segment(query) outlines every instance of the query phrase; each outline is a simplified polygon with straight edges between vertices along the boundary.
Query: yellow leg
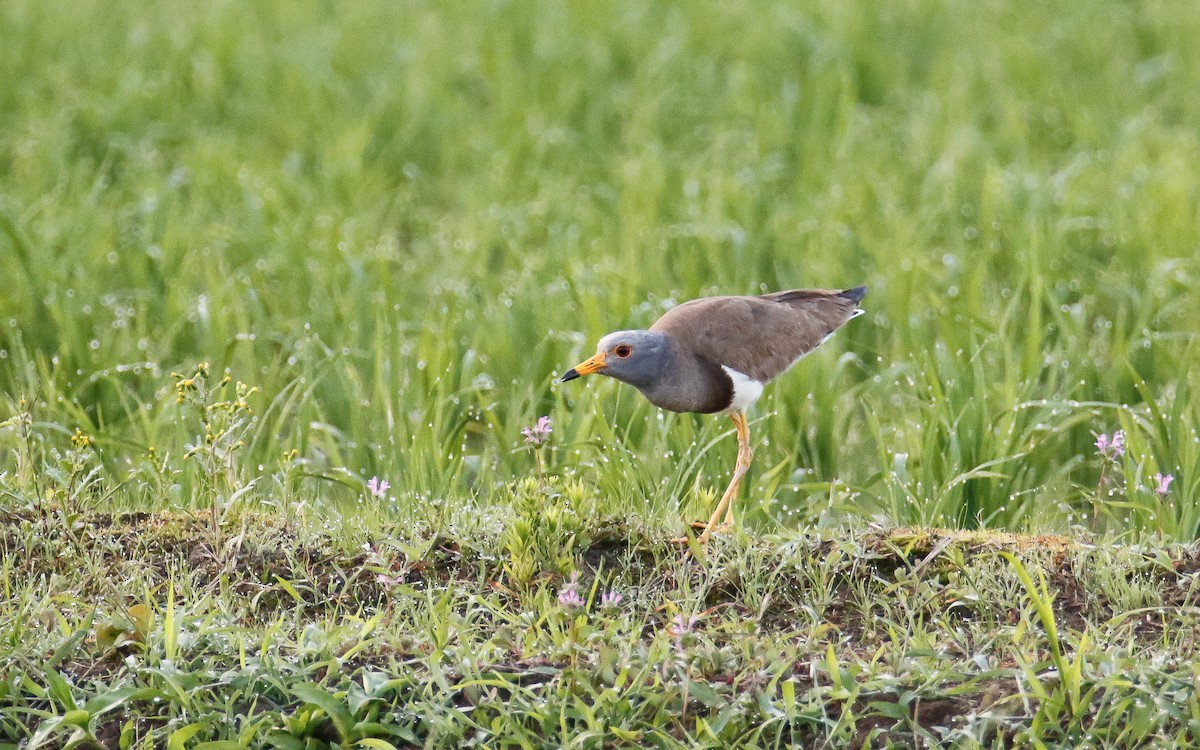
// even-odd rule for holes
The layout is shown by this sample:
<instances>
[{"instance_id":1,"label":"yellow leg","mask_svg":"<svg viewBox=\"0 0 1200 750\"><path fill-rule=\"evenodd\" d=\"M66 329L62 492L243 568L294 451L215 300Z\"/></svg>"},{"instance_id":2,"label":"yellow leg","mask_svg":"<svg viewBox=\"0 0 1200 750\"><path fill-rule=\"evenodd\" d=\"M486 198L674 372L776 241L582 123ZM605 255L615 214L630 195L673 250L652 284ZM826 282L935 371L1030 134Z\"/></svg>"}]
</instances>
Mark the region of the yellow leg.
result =
<instances>
[{"instance_id":1,"label":"yellow leg","mask_svg":"<svg viewBox=\"0 0 1200 750\"><path fill-rule=\"evenodd\" d=\"M741 481L748 469L752 459L752 452L750 446L748 426L745 413L738 411L729 414L736 427L738 443L738 450L735 470L730 483L720 499L697 541L703 544L707 542L713 533L724 531L733 525L735 519L733 505ZM686 541L684 538L676 541Z\"/></svg>"},{"instance_id":2,"label":"yellow leg","mask_svg":"<svg viewBox=\"0 0 1200 750\"><path fill-rule=\"evenodd\" d=\"M735 472L738 482L748 471L753 455L750 444L749 431L745 413L740 412L735 415L731 415L737 429L738 449ZM731 483L732 493L726 505L726 511L720 527L713 529L714 532L727 530L733 526L735 521L734 504L737 494L737 483Z\"/></svg>"}]
</instances>

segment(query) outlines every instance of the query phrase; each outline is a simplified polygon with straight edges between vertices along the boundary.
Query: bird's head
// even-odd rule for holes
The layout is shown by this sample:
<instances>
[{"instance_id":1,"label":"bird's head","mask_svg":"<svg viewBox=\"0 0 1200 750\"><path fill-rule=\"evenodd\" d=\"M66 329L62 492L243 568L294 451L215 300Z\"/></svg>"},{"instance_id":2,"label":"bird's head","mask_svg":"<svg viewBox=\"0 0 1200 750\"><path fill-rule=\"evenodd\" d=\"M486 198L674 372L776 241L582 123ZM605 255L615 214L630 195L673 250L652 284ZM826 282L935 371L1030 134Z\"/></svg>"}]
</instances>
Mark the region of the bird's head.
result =
<instances>
[{"instance_id":1,"label":"bird's head","mask_svg":"<svg viewBox=\"0 0 1200 750\"><path fill-rule=\"evenodd\" d=\"M667 360L669 341L665 335L656 331L632 330L610 333L599 341L596 354L568 371L562 376L561 381L566 382L590 374L597 373L609 376L638 387L649 386L658 379Z\"/></svg>"}]
</instances>

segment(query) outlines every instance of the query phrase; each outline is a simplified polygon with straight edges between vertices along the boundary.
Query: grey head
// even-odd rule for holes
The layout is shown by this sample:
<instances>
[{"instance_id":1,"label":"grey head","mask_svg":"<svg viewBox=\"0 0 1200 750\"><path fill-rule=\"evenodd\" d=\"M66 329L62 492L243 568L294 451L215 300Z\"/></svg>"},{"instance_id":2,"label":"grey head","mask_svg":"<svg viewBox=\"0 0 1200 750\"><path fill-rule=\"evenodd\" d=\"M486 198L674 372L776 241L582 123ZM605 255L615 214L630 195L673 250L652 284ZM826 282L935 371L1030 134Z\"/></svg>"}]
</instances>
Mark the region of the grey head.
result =
<instances>
[{"instance_id":1,"label":"grey head","mask_svg":"<svg viewBox=\"0 0 1200 750\"><path fill-rule=\"evenodd\" d=\"M665 370L669 369L674 353L671 338L665 333L642 330L629 330L610 333L599 340L596 354L565 373L561 380L566 382L588 374L597 373L614 378L643 390L652 389L662 378Z\"/></svg>"}]
</instances>

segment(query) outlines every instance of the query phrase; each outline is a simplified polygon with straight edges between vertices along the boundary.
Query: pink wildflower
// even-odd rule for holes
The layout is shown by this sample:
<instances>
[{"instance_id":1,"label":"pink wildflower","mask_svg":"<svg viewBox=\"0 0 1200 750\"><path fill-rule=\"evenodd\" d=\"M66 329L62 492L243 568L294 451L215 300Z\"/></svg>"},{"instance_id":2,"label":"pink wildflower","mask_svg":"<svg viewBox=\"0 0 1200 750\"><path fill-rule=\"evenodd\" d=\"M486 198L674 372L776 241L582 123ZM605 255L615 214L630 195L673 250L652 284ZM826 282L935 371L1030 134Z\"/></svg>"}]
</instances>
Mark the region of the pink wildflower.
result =
<instances>
[{"instance_id":1,"label":"pink wildflower","mask_svg":"<svg viewBox=\"0 0 1200 750\"><path fill-rule=\"evenodd\" d=\"M525 437L525 442L534 445L540 445L547 441L552 431L551 419L547 416L543 416L538 419L537 425L531 427L522 429L522 433Z\"/></svg>"},{"instance_id":2,"label":"pink wildflower","mask_svg":"<svg viewBox=\"0 0 1200 750\"><path fill-rule=\"evenodd\" d=\"M391 485L386 480L382 480L377 477L373 476L366 484L367 489L372 496L378 498L384 497Z\"/></svg>"},{"instance_id":3,"label":"pink wildflower","mask_svg":"<svg viewBox=\"0 0 1200 750\"><path fill-rule=\"evenodd\" d=\"M617 591L613 590L604 593L601 599L601 607L605 609L615 609L619 607L623 601L623 595Z\"/></svg>"},{"instance_id":4,"label":"pink wildflower","mask_svg":"<svg viewBox=\"0 0 1200 750\"><path fill-rule=\"evenodd\" d=\"M1164 475L1160 473L1156 473L1153 478L1156 484L1154 491L1163 499L1169 494L1169 487L1175 478L1171 474Z\"/></svg>"},{"instance_id":5,"label":"pink wildflower","mask_svg":"<svg viewBox=\"0 0 1200 750\"><path fill-rule=\"evenodd\" d=\"M1100 455L1105 458L1119 458L1124 454L1125 442L1125 433L1121 430L1117 430L1112 434L1111 439L1107 434L1101 433L1097 438L1095 444Z\"/></svg>"},{"instance_id":6,"label":"pink wildflower","mask_svg":"<svg viewBox=\"0 0 1200 750\"><path fill-rule=\"evenodd\" d=\"M561 606L568 611L582 609L585 603L578 590L578 573L573 573L569 581L560 592L558 596L558 600Z\"/></svg>"}]
</instances>

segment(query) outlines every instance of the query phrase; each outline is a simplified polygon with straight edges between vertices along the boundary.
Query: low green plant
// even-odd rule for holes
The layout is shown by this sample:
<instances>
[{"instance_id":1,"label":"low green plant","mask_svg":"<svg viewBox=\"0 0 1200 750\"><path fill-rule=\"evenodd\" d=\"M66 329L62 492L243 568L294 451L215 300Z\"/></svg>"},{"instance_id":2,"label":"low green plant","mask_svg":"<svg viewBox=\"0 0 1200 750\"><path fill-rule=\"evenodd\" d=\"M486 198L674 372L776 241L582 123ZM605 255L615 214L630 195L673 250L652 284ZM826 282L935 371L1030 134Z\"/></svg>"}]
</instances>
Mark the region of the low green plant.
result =
<instances>
[{"instance_id":1,"label":"low green plant","mask_svg":"<svg viewBox=\"0 0 1200 750\"><path fill-rule=\"evenodd\" d=\"M228 373L212 384L208 363L201 363L189 374L172 373L177 403L183 414L190 415L199 432L186 447L183 458L197 467L194 475L198 478L194 489L197 502L208 511L210 530L218 539L227 518L239 499L252 489L256 480L245 476L236 455L246 446L246 438L253 428L255 422L249 400L259 389L234 380Z\"/></svg>"},{"instance_id":2,"label":"low green plant","mask_svg":"<svg viewBox=\"0 0 1200 750\"><path fill-rule=\"evenodd\" d=\"M589 488L581 481L552 478L525 478L512 485L511 503L513 518L503 531L502 544L507 556L504 568L508 580L518 586L526 586L542 574L565 575L573 568L576 555L587 546L590 532L589 515L591 496Z\"/></svg>"}]
</instances>

